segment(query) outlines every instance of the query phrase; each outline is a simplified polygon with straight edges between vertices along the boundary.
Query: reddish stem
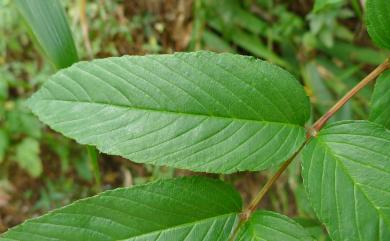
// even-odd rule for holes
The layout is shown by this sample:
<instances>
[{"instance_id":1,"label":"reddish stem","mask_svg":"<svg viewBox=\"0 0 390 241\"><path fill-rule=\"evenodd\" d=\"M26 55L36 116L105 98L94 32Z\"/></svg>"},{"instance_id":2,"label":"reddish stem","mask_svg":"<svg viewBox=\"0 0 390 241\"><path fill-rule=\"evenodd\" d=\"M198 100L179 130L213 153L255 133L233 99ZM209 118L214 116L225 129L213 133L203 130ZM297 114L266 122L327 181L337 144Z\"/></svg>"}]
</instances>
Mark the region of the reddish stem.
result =
<instances>
[{"instance_id":1,"label":"reddish stem","mask_svg":"<svg viewBox=\"0 0 390 241\"><path fill-rule=\"evenodd\" d=\"M388 58L387 60L376 68L360 82L353 88L340 99L331 109L313 124L312 129L318 132L335 113L342 107L359 91L369 83L374 80L382 73L386 70L390 68L390 63Z\"/></svg>"}]
</instances>

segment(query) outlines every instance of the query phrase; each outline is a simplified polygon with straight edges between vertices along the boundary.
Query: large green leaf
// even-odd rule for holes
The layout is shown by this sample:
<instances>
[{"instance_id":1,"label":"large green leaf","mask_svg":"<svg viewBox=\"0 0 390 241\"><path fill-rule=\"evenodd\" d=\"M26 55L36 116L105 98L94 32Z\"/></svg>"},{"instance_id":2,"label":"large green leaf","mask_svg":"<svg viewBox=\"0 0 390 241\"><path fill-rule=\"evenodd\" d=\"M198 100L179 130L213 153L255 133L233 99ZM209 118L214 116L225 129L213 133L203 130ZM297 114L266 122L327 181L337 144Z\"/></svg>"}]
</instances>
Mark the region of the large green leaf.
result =
<instances>
[{"instance_id":1,"label":"large green leaf","mask_svg":"<svg viewBox=\"0 0 390 241\"><path fill-rule=\"evenodd\" d=\"M390 129L390 70L385 72L377 79L372 99L372 104L370 116L370 120L377 123L384 125L388 129Z\"/></svg>"},{"instance_id":2,"label":"large green leaf","mask_svg":"<svg viewBox=\"0 0 390 241\"><path fill-rule=\"evenodd\" d=\"M390 131L380 125L366 121L346 121L332 124L319 133L318 137L314 138L303 151L303 172L304 184L315 212L322 222L327 226L329 233L333 240L342 241L352 240L371 241L381 241L390 240Z\"/></svg>"},{"instance_id":3,"label":"large green leaf","mask_svg":"<svg viewBox=\"0 0 390 241\"><path fill-rule=\"evenodd\" d=\"M22 14L26 21L38 43L45 53L57 68L62 68L67 67L78 61L77 53L64 11L59 0L14 0L19 10Z\"/></svg>"},{"instance_id":4,"label":"large green leaf","mask_svg":"<svg viewBox=\"0 0 390 241\"><path fill-rule=\"evenodd\" d=\"M390 1L386 0L367 0L366 5L366 23L369 35L378 46L384 48L390 49L390 13L389 15L390 9Z\"/></svg>"},{"instance_id":5,"label":"large green leaf","mask_svg":"<svg viewBox=\"0 0 390 241\"><path fill-rule=\"evenodd\" d=\"M230 186L220 181L205 178L193 177L161 181L131 188L123 188L104 192L94 197L85 199L60 209L55 210L44 216L30 220L10 230L0 237L0 240L57 241L111 241L118 240L147 241L151 240L168 241L191 240L196 241L211 240L209 241L227 240L236 221L238 213L241 209L241 200L239 194Z\"/></svg>"},{"instance_id":6,"label":"large green leaf","mask_svg":"<svg viewBox=\"0 0 390 241\"><path fill-rule=\"evenodd\" d=\"M268 241L312 241L313 239L306 231L303 227L291 219L287 217L274 212L266 211L256 211L252 216L244 225L241 229L237 237L236 241L247 241L251 240Z\"/></svg>"},{"instance_id":7,"label":"large green leaf","mask_svg":"<svg viewBox=\"0 0 390 241\"><path fill-rule=\"evenodd\" d=\"M299 83L287 72L266 62L260 61L253 58L230 54L216 54L209 52L197 52L170 55L128 56L79 63L54 75L30 100L29 104L35 114L52 128L83 144L96 145L98 149L105 153L119 155L137 162L165 165L199 171L222 173L229 173L241 170L261 170L281 162L291 155L305 140L304 124L308 118L310 109L308 99Z\"/></svg>"}]
</instances>

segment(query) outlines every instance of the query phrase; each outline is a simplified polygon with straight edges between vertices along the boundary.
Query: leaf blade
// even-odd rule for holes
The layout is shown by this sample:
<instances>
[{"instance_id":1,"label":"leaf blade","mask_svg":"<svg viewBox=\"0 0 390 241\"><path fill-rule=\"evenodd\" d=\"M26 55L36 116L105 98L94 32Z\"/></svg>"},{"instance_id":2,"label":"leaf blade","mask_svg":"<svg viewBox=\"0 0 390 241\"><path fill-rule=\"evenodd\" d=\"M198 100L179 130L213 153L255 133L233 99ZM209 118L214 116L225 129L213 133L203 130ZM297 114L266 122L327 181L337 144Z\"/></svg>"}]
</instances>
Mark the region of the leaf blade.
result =
<instances>
[{"instance_id":1,"label":"leaf blade","mask_svg":"<svg viewBox=\"0 0 390 241\"><path fill-rule=\"evenodd\" d=\"M34 0L16 0L15 3L26 21L26 23L31 29L34 36L37 40L40 46L53 64L59 69L67 67L78 61L78 57L77 52L70 29L68 25L64 10L59 0L46 1Z\"/></svg>"},{"instance_id":2,"label":"leaf blade","mask_svg":"<svg viewBox=\"0 0 390 241\"><path fill-rule=\"evenodd\" d=\"M287 217L277 213L268 211L260 210L262 211L256 211L248 221L244 225L241 229L237 237L236 241L247 240L253 240L276 241L281 241L279 240L288 241L313 241L313 238L306 232L304 228L297 223L291 219Z\"/></svg>"},{"instance_id":3,"label":"leaf blade","mask_svg":"<svg viewBox=\"0 0 390 241\"><path fill-rule=\"evenodd\" d=\"M317 138L312 140L303 152L302 173L305 187L309 195L310 201L317 215L326 226L332 239L337 240L387 240L390 236L390 215L385 209L389 205L390 189L389 183L390 177L390 155L388 151L390 140L390 132L378 124L366 121L345 121L330 125L321 132Z\"/></svg>"},{"instance_id":4,"label":"leaf blade","mask_svg":"<svg viewBox=\"0 0 390 241\"><path fill-rule=\"evenodd\" d=\"M15 161L33 177L37 177L41 175L42 171L43 171L42 162L39 155L40 153L40 149L39 142L35 139L28 137L24 139L16 146Z\"/></svg>"},{"instance_id":5,"label":"leaf blade","mask_svg":"<svg viewBox=\"0 0 390 241\"><path fill-rule=\"evenodd\" d=\"M149 240L157 237L161 240L185 240L185 236L190 240L227 240L242 205L239 194L230 186L220 181L198 177L182 178L156 182L131 188L123 188L102 193L94 197L85 199L50 213L39 218L33 219L6 232L0 238L20 240L81 240L85 241L92 240L110 241L117 240Z\"/></svg>"},{"instance_id":6,"label":"leaf blade","mask_svg":"<svg viewBox=\"0 0 390 241\"><path fill-rule=\"evenodd\" d=\"M390 49L390 29L389 31L390 23L390 17L388 13L390 10L390 2L386 0L367 0L366 5L366 23L368 32L370 36L376 45L383 48Z\"/></svg>"},{"instance_id":7,"label":"leaf blade","mask_svg":"<svg viewBox=\"0 0 390 241\"><path fill-rule=\"evenodd\" d=\"M344 2L344 0L315 0L313 12L318 12L330 7L333 7L342 5Z\"/></svg>"},{"instance_id":8,"label":"leaf blade","mask_svg":"<svg viewBox=\"0 0 390 241\"><path fill-rule=\"evenodd\" d=\"M374 91L371 102L372 107L369 117L370 121L380 124L384 126L388 129L390 129L390 71L386 71L377 79Z\"/></svg>"},{"instance_id":9,"label":"leaf blade","mask_svg":"<svg viewBox=\"0 0 390 241\"><path fill-rule=\"evenodd\" d=\"M123 156L136 162L165 165L199 171L229 173L239 170L260 170L281 162L294 152L305 139L303 126L310 114L309 102L302 88L290 74L272 65L246 57L229 54L215 54L208 52L155 56L110 58L91 62L82 62L53 76L29 102L33 111L44 123L83 144L96 145L99 150L105 153Z\"/></svg>"}]
</instances>

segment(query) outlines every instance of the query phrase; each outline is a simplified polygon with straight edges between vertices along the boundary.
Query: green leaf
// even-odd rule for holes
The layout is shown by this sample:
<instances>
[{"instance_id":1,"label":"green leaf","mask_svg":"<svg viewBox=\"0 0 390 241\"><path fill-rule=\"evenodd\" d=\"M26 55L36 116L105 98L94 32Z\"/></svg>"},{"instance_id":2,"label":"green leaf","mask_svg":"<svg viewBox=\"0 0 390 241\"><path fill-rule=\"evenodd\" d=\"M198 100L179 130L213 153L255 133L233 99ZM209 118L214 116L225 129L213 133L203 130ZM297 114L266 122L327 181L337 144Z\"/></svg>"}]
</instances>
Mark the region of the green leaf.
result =
<instances>
[{"instance_id":1,"label":"green leaf","mask_svg":"<svg viewBox=\"0 0 390 241\"><path fill-rule=\"evenodd\" d=\"M157 240L176 241L189 240L196 241L211 240L209 241L227 240L235 223L242 204L239 194L230 186L220 181L198 177L184 178L156 182L131 188L123 188L104 192L96 196L79 201L60 209L55 210L44 216L30 220L10 230L1 236L0 240L13 240L46 241L52 240L93 241L135 240L140 241Z\"/></svg>"},{"instance_id":2,"label":"green leaf","mask_svg":"<svg viewBox=\"0 0 390 241\"><path fill-rule=\"evenodd\" d=\"M265 34L269 26L266 21L263 20L254 14L249 11L245 9L239 8L234 8L232 9L231 9L233 17L233 22L244 29L245 29L254 34ZM220 1L216 1L217 5L221 5ZM232 0L228 0L224 2L229 2ZM211 10L213 11L215 8Z\"/></svg>"},{"instance_id":3,"label":"green leaf","mask_svg":"<svg viewBox=\"0 0 390 241\"><path fill-rule=\"evenodd\" d=\"M372 99L371 104L372 106L369 119L374 122L384 125L388 129L390 129L390 70L385 72L377 79Z\"/></svg>"},{"instance_id":4,"label":"green leaf","mask_svg":"<svg viewBox=\"0 0 390 241\"><path fill-rule=\"evenodd\" d=\"M4 159L7 151L7 149L9 145L9 139L8 135L5 130L1 129L0 130L0 163L3 162Z\"/></svg>"},{"instance_id":5,"label":"green leaf","mask_svg":"<svg viewBox=\"0 0 390 241\"><path fill-rule=\"evenodd\" d=\"M68 25L64 10L59 0L41 1L43 0L15 0L16 5L26 21L26 22L40 46L53 64L58 68L62 68L67 67L78 61L78 57L71 32Z\"/></svg>"},{"instance_id":6,"label":"green leaf","mask_svg":"<svg viewBox=\"0 0 390 241\"><path fill-rule=\"evenodd\" d=\"M314 7L313 11L316 12L323 10L327 8L335 6L339 6L344 3L344 0L315 0Z\"/></svg>"},{"instance_id":7,"label":"green leaf","mask_svg":"<svg viewBox=\"0 0 390 241\"><path fill-rule=\"evenodd\" d=\"M291 69L291 65L287 62L281 58L266 46L257 36L246 33L246 32L236 28L232 30L230 24L225 23L226 25L214 20L210 20L209 23L214 29L220 32L224 31L226 27L230 30L228 35L224 37L229 39L236 45L244 49L255 56L263 58L271 62L287 68Z\"/></svg>"},{"instance_id":8,"label":"green leaf","mask_svg":"<svg viewBox=\"0 0 390 241\"><path fill-rule=\"evenodd\" d=\"M367 0L366 5L366 23L368 32L373 41L380 47L390 49L390 14L389 16L390 8L390 1L386 0Z\"/></svg>"},{"instance_id":9,"label":"green leaf","mask_svg":"<svg viewBox=\"0 0 390 241\"><path fill-rule=\"evenodd\" d=\"M136 162L170 166L198 171L221 173L228 173L244 170L261 170L280 163L291 155L305 140L305 131L303 126L310 114L309 101L303 89L294 77L285 71L268 63L253 58L230 54L216 54L209 52L198 52L168 55L128 56L96 60L91 62L81 62L56 74L30 99L29 104L33 111L44 122L54 129L83 144L96 145L99 150L105 153L123 156Z\"/></svg>"},{"instance_id":10,"label":"green leaf","mask_svg":"<svg viewBox=\"0 0 390 241\"><path fill-rule=\"evenodd\" d=\"M335 101L335 97L333 96L331 92L326 85L324 80L321 75L318 69L316 61L312 61L307 63L304 67L304 78L306 86L310 87L312 94L313 98L313 102L321 114L325 114L329 109Z\"/></svg>"},{"instance_id":11,"label":"green leaf","mask_svg":"<svg viewBox=\"0 0 390 241\"><path fill-rule=\"evenodd\" d=\"M21 167L27 171L30 175L34 177L38 177L42 172L42 164L39 155L40 152L39 143L37 140L30 138L25 138L21 143L16 146L16 152L15 159Z\"/></svg>"},{"instance_id":12,"label":"green leaf","mask_svg":"<svg viewBox=\"0 0 390 241\"><path fill-rule=\"evenodd\" d=\"M388 51L380 51L365 47L356 45L342 41L336 41L332 47L320 46L319 48L333 58L339 58L342 62L353 64L353 62L358 62L356 63L363 64L378 65L384 62L389 55Z\"/></svg>"},{"instance_id":13,"label":"green leaf","mask_svg":"<svg viewBox=\"0 0 390 241\"><path fill-rule=\"evenodd\" d=\"M280 65L286 68L292 69L291 65L283 59L277 55L274 51L270 50L266 45L259 40L259 38L253 35L248 34L243 31L238 30L233 33L231 37L233 43L251 53L257 56L264 58L269 61L276 64Z\"/></svg>"},{"instance_id":14,"label":"green leaf","mask_svg":"<svg viewBox=\"0 0 390 241\"><path fill-rule=\"evenodd\" d=\"M217 34L211 31L207 30L206 29L203 33L203 42L204 42L207 49L212 50L218 52L234 52L229 43Z\"/></svg>"},{"instance_id":15,"label":"green leaf","mask_svg":"<svg viewBox=\"0 0 390 241\"><path fill-rule=\"evenodd\" d=\"M313 239L306 231L303 227L291 219L287 217L274 212L266 211L256 211L252 216L244 225L241 229L237 237L236 241L246 240L277 241L312 241Z\"/></svg>"},{"instance_id":16,"label":"green leaf","mask_svg":"<svg viewBox=\"0 0 390 241\"><path fill-rule=\"evenodd\" d=\"M0 81L0 101L3 101L7 99L8 97L8 83L6 79L4 78L6 77L2 77L2 79ZM3 71L0 71L1 74L4 74Z\"/></svg>"},{"instance_id":17,"label":"green leaf","mask_svg":"<svg viewBox=\"0 0 390 241\"><path fill-rule=\"evenodd\" d=\"M207 12L207 16L208 20L215 20L222 21L224 25L225 31L227 30L233 33L241 28L251 33L256 35L265 33L268 26L266 22L254 14L247 10L242 7L239 1L225 0L208 0L202 2L205 4L204 8Z\"/></svg>"},{"instance_id":18,"label":"green leaf","mask_svg":"<svg viewBox=\"0 0 390 241\"><path fill-rule=\"evenodd\" d=\"M322 223L318 221L318 220L314 218L297 217L293 219L295 221L302 226L309 235L315 239L313 240L321 241L330 240L326 231L327 230L324 230ZM306 204L309 205L309 203Z\"/></svg>"},{"instance_id":19,"label":"green leaf","mask_svg":"<svg viewBox=\"0 0 390 241\"><path fill-rule=\"evenodd\" d=\"M24 101L18 101L8 113L6 113L6 119L5 126L9 133L11 133L14 135L25 135L39 139L41 136L41 124L37 118L31 112L25 105Z\"/></svg>"},{"instance_id":20,"label":"green leaf","mask_svg":"<svg viewBox=\"0 0 390 241\"><path fill-rule=\"evenodd\" d=\"M318 217L327 227L332 240L341 241L347 240L378 241L390 240L390 154L389 150L390 144L390 131L379 125L368 121L345 121L330 125L320 132L318 136L310 141L303 151L303 176L305 188L308 193L310 201Z\"/></svg>"}]
</instances>

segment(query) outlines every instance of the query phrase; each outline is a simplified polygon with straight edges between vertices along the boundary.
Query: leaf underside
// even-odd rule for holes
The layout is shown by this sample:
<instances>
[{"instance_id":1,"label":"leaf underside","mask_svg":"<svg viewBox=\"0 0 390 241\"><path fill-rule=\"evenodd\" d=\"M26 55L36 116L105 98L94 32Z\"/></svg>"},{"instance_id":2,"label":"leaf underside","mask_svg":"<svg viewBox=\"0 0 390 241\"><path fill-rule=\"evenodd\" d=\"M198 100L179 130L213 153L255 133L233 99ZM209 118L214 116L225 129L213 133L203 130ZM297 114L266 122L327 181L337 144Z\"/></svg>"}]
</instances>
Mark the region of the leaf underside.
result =
<instances>
[{"instance_id":1,"label":"leaf underside","mask_svg":"<svg viewBox=\"0 0 390 241\"><path fill-rule=\"evenodd\" d=\"M311 241L313 240L303 227L294 221L287 217L274 212L266 211L256 211L252 216L245 224L240 231L237 237L236 241L250 241L254 240L263 241Z\"/></svg>"},{"instance_id":2,"label":"leaf underside","mask_svg":"<svg viewBox=\"0 0 390 241\"><path fill-rule=\"evenodd\" d=\"M326 225L333 240L346 241L344 240L379 241L390 240L390 132L380 125L366 121L347 121L332 124L319 133L318 137L312 140L303 151L303 173L304 185L308 193L312 205L318 217Z\"/></svg>"},{"instance_id":3,"label":"leaf underside","mask_svg":"<svg viewBox=\"0 0 390 241\"><path fill-rule=\"evenodd\" d=\"M377 79L371 103L372 107L371 106L370 119L371 121L385 126L385 128L390 129L390 70L385 72Z\"/></svg>"},{"instance_id":4,"label":"leaf underside","mask_svg":"<svg viewBox=\"0 0 390 241\"><path fill-rule=\"evenodd\" d=\"M390 49L390 13L389 15L390 9L390 1L386 0L367 0L366 5L366 23L368 32L373 41L380 47Z\"/></svg>"},{"instance_id":5,"label":"leaf underside","mask_svg":"<svg viewBox=\"0 0 390 241\"><path fill-rule=\"evenodd\" d=\"M59 241L112 241L116 240L147 241L151 240L160 241L204 240L223 241L227 240L237 219L237 214L241 209L242 204L239 194L230 186L220 181L197 177L161 181L131 188L123 188L104 192L94 197L81 200L63 208L55 210L44 216L30 220L12 229L0 236L0 240Z\"/></svg>"},{"instance_id":6,"label":"leaf underside","mask_svg":"<svg viewBox=\"0 0 390 241\"><path fill-rule=\"evenodd\" d=\"M303 89L295 78L284 70L265 62L253 58L230 54L216 54L204 51L169 55L129 56L111 58L79 63L57 73L30 99L29 104L33 111L44 122L54 129L83 144L94 145L102 152L122 156L136 162L170 166L198 171L225 173L247 170L261 170L284 161L302 144L305 138L305 132L303 126L310 114L309 101Z\"/></svg>"}]
</instances>

